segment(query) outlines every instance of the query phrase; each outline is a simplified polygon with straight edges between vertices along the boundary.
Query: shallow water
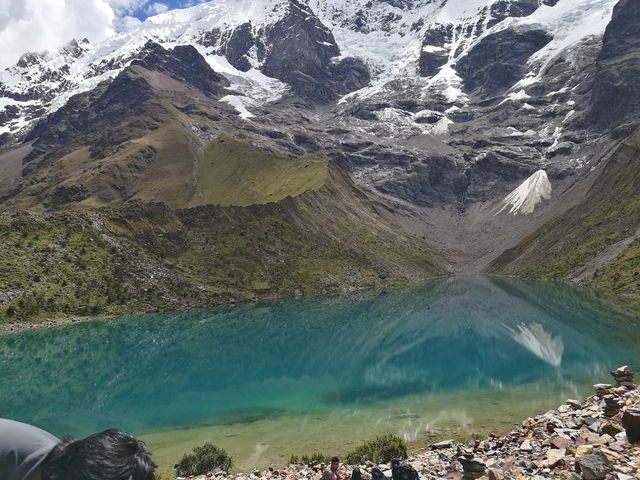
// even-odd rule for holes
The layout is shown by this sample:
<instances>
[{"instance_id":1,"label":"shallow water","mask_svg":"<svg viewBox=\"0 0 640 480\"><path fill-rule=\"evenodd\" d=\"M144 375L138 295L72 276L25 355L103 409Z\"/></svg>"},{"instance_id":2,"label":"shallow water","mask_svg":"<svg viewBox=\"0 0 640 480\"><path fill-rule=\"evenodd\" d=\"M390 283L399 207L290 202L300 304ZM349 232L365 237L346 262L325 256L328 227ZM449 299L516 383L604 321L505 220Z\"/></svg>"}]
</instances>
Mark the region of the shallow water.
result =
<instances>
[{"instance_id":1,"label":"shallow water","mask_svg":"<svg viewBox=\"0 0 640 480\"><path fill-rule=\"evenodd\" d=\"M624 363L637 366L640 350L639 320L597 300L590 292L562 285L480 277L442 280L419 287L366 292L340 297L299 299L170 315L159 315L84 324L0 337L0 415L36 424L57 434L79 436L113 426L141 435L148 442L160 464L174 463L184 451L208 439L228 449L241 469L284 463L291 453L343 452L353 445L381 433L396 433L420 445L440 434L448 436L461 432L507 431L526 416L554 407L568 398L590 395L592 383L608 381L608 370Z\"/></svg>"}]
</instances>

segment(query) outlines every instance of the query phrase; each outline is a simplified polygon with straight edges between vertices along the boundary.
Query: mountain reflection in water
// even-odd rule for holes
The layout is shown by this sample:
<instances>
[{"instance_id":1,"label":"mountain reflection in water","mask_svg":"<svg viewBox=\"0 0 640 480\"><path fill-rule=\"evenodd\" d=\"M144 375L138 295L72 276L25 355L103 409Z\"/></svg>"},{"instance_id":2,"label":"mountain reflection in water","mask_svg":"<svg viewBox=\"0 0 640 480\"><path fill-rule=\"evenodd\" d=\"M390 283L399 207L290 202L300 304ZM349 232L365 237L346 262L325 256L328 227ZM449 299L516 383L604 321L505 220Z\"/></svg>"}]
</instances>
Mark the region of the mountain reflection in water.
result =
<instances>
[{"instance_id":1,"label":"mountain reflection in water","mask_svg":"<svg viewBox=\"0 0 640 480\"><path fill-rule=\"evenodd\" d=\"M306 418L365 409L381 409L413 399L402 420L422 430L431 420L414 420L447 394L446 408L439 407L438 415L477 419L486 392L545 387L575 390L606 379L606 372L619 364L632 363L638 358L638 320L597 301L589 292L562 285L524 282L510 279L478 277L440 280L418 287L362 292L346 296L289 300L168 315L157 315L82 324L0 338L0 415L38 424L58 434L83 435L112 425L139 433L212 425L234 425L273 419ZM299 440L305 433L290 434Z\"/></svg>"},{"instance_id":2,"label":"mountain reflection in water","mask_svg":"<svg viewBox=\"0 0 640 480\"><path fill-rule=\"evenodd\" d=\"M564 349L564 343L561 336L554 337L545 331L543 326L538 323L534 323L529 326L522 324L517 326L518 330L517 332L512 328L505 325L505 327L515 341L524 347L536 356L550 365L557 367L561 366Z\"/></svg>"}]
</instances>

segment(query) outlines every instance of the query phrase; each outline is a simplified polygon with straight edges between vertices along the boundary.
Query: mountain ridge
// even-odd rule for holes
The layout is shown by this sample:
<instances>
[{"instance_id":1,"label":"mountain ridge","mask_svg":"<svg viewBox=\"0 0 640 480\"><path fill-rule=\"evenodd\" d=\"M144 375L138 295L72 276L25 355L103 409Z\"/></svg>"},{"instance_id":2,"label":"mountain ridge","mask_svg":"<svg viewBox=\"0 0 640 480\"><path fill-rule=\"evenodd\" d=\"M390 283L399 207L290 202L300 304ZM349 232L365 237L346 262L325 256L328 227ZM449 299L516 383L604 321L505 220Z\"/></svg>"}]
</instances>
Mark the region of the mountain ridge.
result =
<instances>
[{"instance_id":1,"label":"mountain ridge","mask_svg":"<svg viewBox=\"0 0 640 480\"><path fill-rule=\"evenodd\" d=\"M574 0L540 2L523 0L328 2L321 0L271 0L262 3L218 1L149 18L142 26L93 46L84 41L73 42L58 54L29 54L0 75L0 193L3 211L96 211L129 202L162 203L174 212L202 208L248 208L302 201L322 189L326 179L340 171L352 185L329 212L318 201L305 204L306 227L352 216L347 205L367 199L361 232L392 224L387 241L366 250L379 255L412 237L428 264L422 272L476 273L502 271L504 256L517 251L520 243L587 202L597 172L616 164L609 158L640 123L636 77L640 55L640 15L635 4L624 0ZM359 243L350 237L338 236L347 248ZM289 226L299 214L291 212L284 223ZM513 208L524 198L527 208ZM376 264L369 254L366 269ZM214 221L228 223L223 214Z\"/></svg>"}]
</instances>

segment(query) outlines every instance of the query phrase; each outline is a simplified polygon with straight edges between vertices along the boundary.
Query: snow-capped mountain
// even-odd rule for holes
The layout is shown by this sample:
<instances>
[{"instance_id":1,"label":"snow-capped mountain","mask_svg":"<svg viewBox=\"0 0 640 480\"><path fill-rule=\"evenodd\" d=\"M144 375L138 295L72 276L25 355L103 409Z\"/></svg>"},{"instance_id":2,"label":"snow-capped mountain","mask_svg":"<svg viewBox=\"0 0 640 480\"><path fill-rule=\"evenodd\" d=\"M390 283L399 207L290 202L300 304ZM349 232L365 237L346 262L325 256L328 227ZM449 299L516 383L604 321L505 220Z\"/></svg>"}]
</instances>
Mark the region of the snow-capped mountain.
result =
<instances>
[{"instance_id":1,"label":"snow-capped mountain","mask_svg":"<svg viewBox=\"0 0 640 480\"><path fill-rule=\"evenodd\" d=\"M87 219L105 212L119 231L129 231L146 245L178 254L190 240L195 245L223 245L241 224L243 241L233 255L275 269L279 284L287 268L309 274L280 257L264 257L266 243L280 253L295 252L295 264L326 262L327 241L352 260L339 266L345 284L378 281L408 257L412 266L425 264L430 272L442 270L432 256L444 259L447 271L482 272L525 271L529 261L548 262L546 250L573 252L582 243L604 246L609 239L631 242L638 227L633 209L605 218L609 226L591 243L591 225L604 225L599 206L636 205L638 138L631 135L640 124L640 4L632 0L216 0L187 9L165 12L98 44L76 39L58 51L25 54L17 64L0 73L0 209L19 218L25 210L88 211ZM563 275L599 254L588 247L584 256L553 276ZM322 291L332 280L333 271L314 282ZM364 251L371 269L363 276L358 269ZM184 215L184 229L170 219L172 210ZM264 279L251 274L238 276L261 287ZM210 248L202 264L228 250ZM122 230L118 224L132 225L142 218L143 226ZM562 243L578 231L576 244ZM617 219L626 216L621 230Z\"/></svg>"},{"instance_id":2,"label":"snow-capped mountain","mask_svg":"<svg viewBox=\"0 0 640 480\"><path fill-rule=\"evenodd\" d=\"M17 64L0 74L0 133L20 133L43 114L52 112L63 106L70 96L94 88L102 81L113 78L134 59L149 39L166 47L188 44L195 46L215 71L227 76L238 93L260 103L276 100L296 87L304 94L317 93L315 86L305 90L301 80L291 75L290 67L300 67L302 74L320 77L325 87L336 77L356 75L356 79L317 95L325 102L349 90L355 90L348 98L380 97L387 89L393 92L397 87L393 82L414 80L413 93L424 96L434 91L443 93L447 99L464 105L468 99L463 83L477 88L478 79L467 78L473 65L464 60L484 41L503 32L542 31L524 53L528 64L524 75L515 75L509 98L513 100L525 100L524 88L538 81L555 57L589 37L602 35L609 21L615 0L565 0L559 3L533 0L422 0L338 1L316 0L218 0L191 8L164 13L150 18L139 27L93 46L87 40L75 41L54 53L26 53ZM288 65L286 57L301 52L310 57L304 65ZM357 63L352 59L361 59L367 68ZM441 122L436 131L443 130L445 122ZM294 32L288 38L287 28Z\"/></svg>"},{"instance_id":3,"label":"snow-capped mountain","mask_svg":"<svg viewBox=\"0 0 640 480\"><path fill-rule=\"evenodd\" d=\"M93 46L87 40L75 41L57 52L25 54L16 65L0 73L0 143L9 146L38 137L31 128L65 106L76 95L102 89L147 53L150 44L168 51L183 44L193 47L212 71L229 81L224 94L215 99L235 112L236 119L225 119L227 127L243 131L254 143L285 154L323 153L347 170L357 183L376 194L422 207L492 203L492 207L535 172L542 170L552 185L592 169L612 143L631 128L638 114L629 109L605 126L590 120L595 107L606 101L607 89L592 90L593 82L606 77L607 64L627 53L610 50L610 56L603 60L603 35L612 21L615 0L263 0L219 0L151 17L138 27ZM612 139L600 141L610 129L622 124L622 131ZM628 98L638 86L629 86Z\"/></svg>"}]
</instances>

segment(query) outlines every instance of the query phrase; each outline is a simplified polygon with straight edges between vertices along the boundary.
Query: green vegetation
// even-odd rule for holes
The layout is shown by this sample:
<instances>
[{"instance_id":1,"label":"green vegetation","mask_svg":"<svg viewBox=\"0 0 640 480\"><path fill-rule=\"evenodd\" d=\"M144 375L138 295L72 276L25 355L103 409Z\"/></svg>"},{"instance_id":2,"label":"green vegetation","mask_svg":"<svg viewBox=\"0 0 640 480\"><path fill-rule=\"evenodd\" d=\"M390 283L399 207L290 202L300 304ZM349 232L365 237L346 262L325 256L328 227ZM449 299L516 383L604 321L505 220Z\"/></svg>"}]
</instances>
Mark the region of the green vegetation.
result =
<instances>
[{"instance_id":1,"label":"green vegetation","mask_svg":"<svg viewBox=\"0 0 640 480\"><path fill-rule=\"evenodd\" d=\"M279 201L321 188L328 177L329 160L309 157L290 157L279 155L254 147L251 143L223 135L202 147L195 145L191 136L180 127L169 123L146 133L141 137L122 144L105 159L97 162L92 156L93 150L86 146L81 146L62 156L55 164L45 168L37 185L25 185L22 190L11 202L17 208L60 208L69 205L79 205L92 208L116 204L126 200L136 199L146 202L163 202L175 209L196 207L205 205L238 206L261 205ZM69 198L59 193L61 188L72 191L82 186L82 198Z\"/></svg>"},{"instance_id":2,"label":"green vegetation","mask_svg":"<svg viewBox=\"0 0 640 480\"><path fill-rule=\"evenodd\" d=\"M311 454L306 454L301 456L295 455L291 455L288 464L297 464L312 465L321 463L325 464L329 464L331 459L329 455L324 454L320 452L315 452Z\"/></svg>"},{"instance_id":3,"label":"green vegetation","mask_svg":"<svg viewBox=\"0 0 640 480\"><path fill-rule=\"evenodd\" d=\"M246 207L203 207L174 211L164 204L135 202L97 209L72 209L65 212L47 213L20 212L2 214L0 220L0 322L40 321L46 318L89 317L186 309L297 294L340 292L352 288L400 284L429 277L438 271L437 263L426 247L417 240L402 233L385 221L355 195L347 182L334 172L330 187L274 204Z\"/></svg>"},{"instance_id":4,"label":"green vegetation","mask_svg":"<svg viewBox=\"0 0 640 480\"><path fill-rule=\"evenodd\" d=\"M207 146L199 162L197 191L189 203L190 207L205 205L240 206L257 205L280 201L287 197L296 197L307 191L319 189L326 181L328 170L328 160L308 158L291 158L274 155L227 136L222 136Z\"/></svg>"},{"instance_id":5,"label":"green vegetation","mask_svg":"<svg viewBox=\"0 0 640 480\"><path fill-rule=\"evenodd\" d=\"M34 321L50 318L106 316L186 309L289 295L340 292L356 288L401 284L426 278L441 271L437 260L424 244L384 219L344 173L325 159L276 155L218 132L213 136L207 122L199 127L212 141L203 147L184 126L189 123L178 108L163 104L157 107L157 123L126 123L103 142L92 141L90 148L80 141L60 150L56 161L43 164L36 183L24 181L7 202L0 223L0 323Z\"/></svg>"},{"instance_id":6,"label":"green vegetation","mask_svg":"<svg viewBox=\"0 0 640 480\"><path fill-rule=\"evenodd\" d=\"M590 262L594 262L593 271L588 271L582 282L586 285L603 289L626 299L630 305L640 307L640 262L638 258L640 247L637 240L625 248L621 243L620 253L615 245L636 235L640 213L640 133L627 140L605 167L588 194L585 201L547 224L521 241L519 245L506 252L493 263L491 268L493 272L508 273L539 279L560 279L571 278ZM601 267L597 259L604 255L607 249L614 249L612 253L613 261L604 258Z\"/></svg>"},{"instance_id":7,"label":"green vegetation","mask_svg":"<svg viewBox=\"0 0 640 480\"><path fill-rule=\"evenodd\" d=\"M230 471L233 465L233 461L226 451L216 446L212 442L208 442L203 445L193 449L192 453L186 453L178 463L176 469L178 475L187 477L189 476L204 475L217 469L220 469L226 472Z\"/></svg>"},{"instance_id":8,"label":"green vegetation","mask_svg":"<svg viewBox=\"0 0 640 480\"><path fill-rule=\"evenodd\" d=\"M638 131L623 143L626 145L637 149L640 149L640 131Z\"/></svg>"},{"instance_id":9,"label":"green vegetation","mask_svg":"<svg viewBox=\"0 0 640 480\"><path fill-rule=\"evenodd\" d=\"M602 288L613 294L627 306L637 312L640 312L640 240L635 240L633 243L623 250L621 254L608 264L595 271L593 275L585 280L585 285L597 288Z\"/></svg>"},{"instance_id":10,"label":"green vegetation","mask_svg":"<svg viewBox=\"0 0 640 480\"><path fill-rule=\"evenodd\" d=\"M345 459L347 463L355 465L370 461L377 464L390 462L393 459L406 459L408 455L407 452L407 445L403 439L395 435L385 435L366 442L352 451L346 454Z\"/></svg>"}]
</instances>

